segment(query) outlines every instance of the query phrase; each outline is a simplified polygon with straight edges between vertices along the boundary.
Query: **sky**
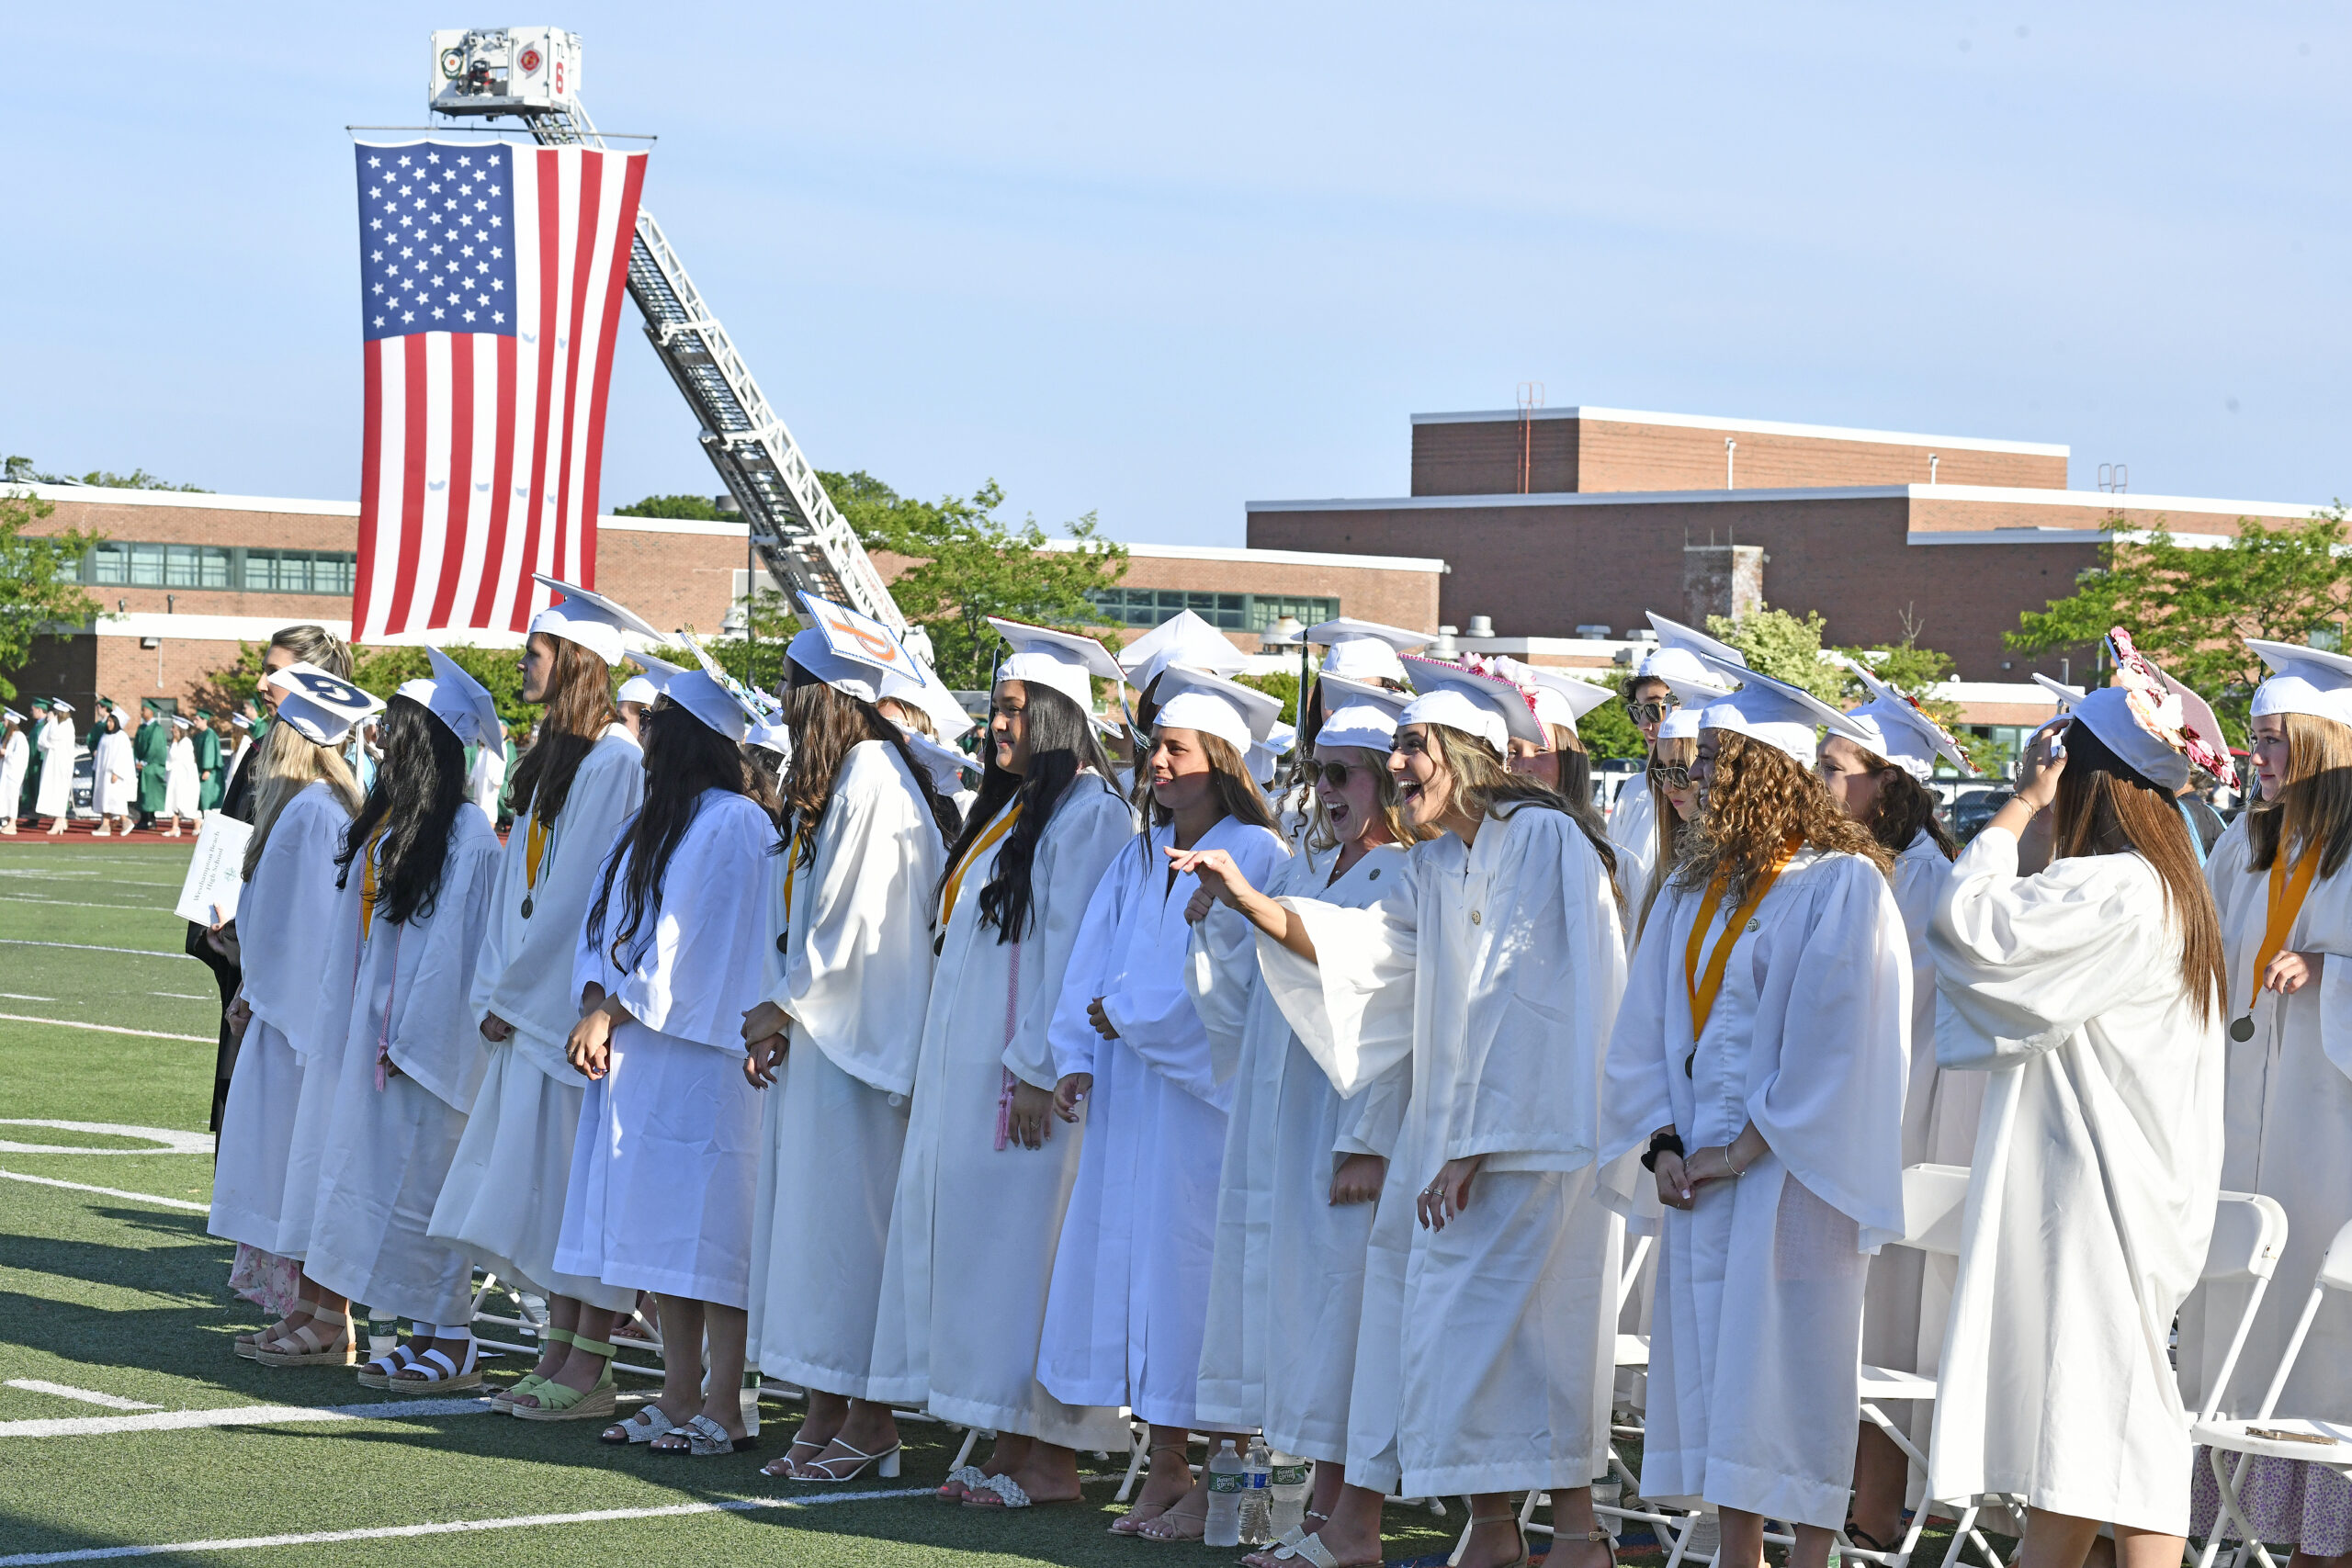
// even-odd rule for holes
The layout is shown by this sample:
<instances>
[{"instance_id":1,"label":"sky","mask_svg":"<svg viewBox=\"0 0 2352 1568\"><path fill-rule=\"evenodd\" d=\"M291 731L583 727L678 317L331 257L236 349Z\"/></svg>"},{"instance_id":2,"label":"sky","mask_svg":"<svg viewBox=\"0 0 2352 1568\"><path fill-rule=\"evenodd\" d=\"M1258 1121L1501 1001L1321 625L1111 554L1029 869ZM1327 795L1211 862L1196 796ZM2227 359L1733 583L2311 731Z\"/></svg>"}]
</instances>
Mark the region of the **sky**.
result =
<instances>
[{"instance_id":1,"label":"sky","mask_svg":"<svg viewBox=\"0 0 2352 1568\"><path fill-rule=\"evenodd\" d=\"M2323 5L615 5L580 0L544 19L583 36L582 99L605 130L656 133L644 198L810 460L929 497L1001 483L1007 514L1058 526L1085 513L1127 542L1240 545L1250 500L1406 494L1412 412L1506 407L1532 381L1553 407L1580 404L2069 444L2074 488L2127 462L2133 491L2320 504L2352 489L2344 438L2352 9ZM348 125L422 125L435 27L507 26L518 17L398 6L6 6L0 46L18 68L0 101L0 448L62 471L139 467L227 493L356 497L361 404L357 228ZM688 412L624 306L602 479L605 506L652 492L718 491Z\"/></svg>"}]
</instances>

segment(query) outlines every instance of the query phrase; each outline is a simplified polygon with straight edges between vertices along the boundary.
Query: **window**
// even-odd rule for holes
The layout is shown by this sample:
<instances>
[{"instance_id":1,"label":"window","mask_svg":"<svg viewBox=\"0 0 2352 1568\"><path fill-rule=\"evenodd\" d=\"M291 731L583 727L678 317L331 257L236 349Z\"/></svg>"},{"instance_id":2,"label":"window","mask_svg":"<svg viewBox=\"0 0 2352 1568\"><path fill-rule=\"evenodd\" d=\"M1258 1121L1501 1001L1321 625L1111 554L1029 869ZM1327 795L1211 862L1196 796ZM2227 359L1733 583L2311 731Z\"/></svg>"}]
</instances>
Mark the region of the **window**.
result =
<instances>
[{"instance_id":1,"label":"window","mask_svg":"<svg viewBox=\"0 0 2352 1568\"><path fill-rule=\"evenodd\" d=\"M316 594L350 594L355 585L356 555L350 552L292 550L255 547L107 541L95 545L85 558L81 579L86 584Z\"/></svg>"},{"instance_id":2,"label":"window","mask_svg":"<svg viewBox=\"0 0 2352 1568\"><path fill-rule=\"evenodd\" d=\"M1091 591L1088 596L1108 624L1148 630L1189 609L1220 631L1262 633L1286 614L1309 626L1340 615L1340 600L1329 597L1275 595L1144 588L1111 588Z\"/></svg>"}]
</instances>

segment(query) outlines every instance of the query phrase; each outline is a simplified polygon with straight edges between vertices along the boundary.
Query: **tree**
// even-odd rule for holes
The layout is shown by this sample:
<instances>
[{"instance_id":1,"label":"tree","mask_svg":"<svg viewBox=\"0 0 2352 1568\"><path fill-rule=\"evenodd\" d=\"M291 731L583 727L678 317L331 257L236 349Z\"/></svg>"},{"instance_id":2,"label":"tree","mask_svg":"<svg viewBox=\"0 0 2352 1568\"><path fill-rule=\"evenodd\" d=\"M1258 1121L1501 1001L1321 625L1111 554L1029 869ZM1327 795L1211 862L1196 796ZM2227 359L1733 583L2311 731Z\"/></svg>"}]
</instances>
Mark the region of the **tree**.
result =
<instances>
[{"instance_id":1,"label":"tree","mask_svg":"<svg viewBox=\"0 0 2352 1568\"><path fill-rule=\"evenodd\" d=\"M2030 655L2095 647L2112 626L2125 626L2138 648L2177 679L2210 698L2232 741L2245 742L2251 694L2266 669L2242 638L2340 646L2347 598L2352 596L2352 554L2346 554L2346 508L2340 501L2324 512L2273 528L2242 516L2236 536L2209 547L2193 547L2170 533L2162 517L2143 532L2118 513L2106 520L2099 566L2082 575L2073 594L2020 615L2020 629L2004 635L2008 648Z\"/></svg>"},{"instance_id":2,"label":"tree","mask_svg":"<svg viewBox=\"0 0 2352 1568\"><path fill-rule=\"evenodd\" d=\"M615 507L612 514L663 519L706 521L742 521L741 513L722 511L710 498L695 494L665 494L650 496L632 503Z\"/></svg>"},{"instance_id":3,"label":"tree","mask_svg":"<svg viewBox=\"0 0 2352 1568\"><path fill-rule=\"evenodd\" d=\"M128 475L99 469L77 477L35 470L32 458L14 455L5 459L6 479L11 483L40 483L200 493L212 493L203 487L164 480L137 467Z\"/></svg>"},{"instance_id":4,"label":"tree","mask_svg":"<svg viewBox=\"0 0 2352 1568\"><path fill-rule=\"evenodd\" d=\"M1595 758L1645 759L1648 746L1621 698L1614 698L1586 713L1577 724L1578 734L1589 754Z\"/></svg>"},{"instance_id":5,"label":"tree","mask_svg":"<svg viewBox=\"0 0 2352 1568\"><path fill-rule=\"evenodd\" d=\"M1276 718L1280 723L1295 726L1297 720L1299 695L1299 676L1284 671L1263 675L1239 674L1234 677L1238 683L1249 686L1278 699L1283 705Z\"/></svg>"},{"instance_id":6,"label":"tree","mask_svg":"<svg viewBox=\"0 0 2352 1568\"><path fill-rule=\"evenodd\" d=\"M0 491L0 699L13 699L18 691L7 676L28 663L37 637L71 632L104 614L100 603L78 585L82 557L102 536L75 531L42 535L27 532L29 526L52 514L52 505L22 492Z\"/></svg>"},{"instance_id":7,"label":"tree","mask_svg":"<svg viewBox=\"0 0 2352 1568\"><path fill-rule=\"evenodd\" d=\"M1770 608L1737 619L1708 616L1707 632L1739 650L1754 670L1798 686L1834 706L1849 706L1870 699L1868 688L1843 668L1822 658L1826 619L1817 612L1808 612L1804 619ZM1953 735L1973 767L1986 773L1995 770L1999 760L1990 739L1967 731L1959 705L1931 696L1931 687L1951 678L1957 666L1947 653L1916 646L1916 629L1906 622L1906 635L1899 644L1872 648L1851 646L1833 650L1870 667L1874 674L1917 699L1924 712Z\"/></svg>"}]
</instances>

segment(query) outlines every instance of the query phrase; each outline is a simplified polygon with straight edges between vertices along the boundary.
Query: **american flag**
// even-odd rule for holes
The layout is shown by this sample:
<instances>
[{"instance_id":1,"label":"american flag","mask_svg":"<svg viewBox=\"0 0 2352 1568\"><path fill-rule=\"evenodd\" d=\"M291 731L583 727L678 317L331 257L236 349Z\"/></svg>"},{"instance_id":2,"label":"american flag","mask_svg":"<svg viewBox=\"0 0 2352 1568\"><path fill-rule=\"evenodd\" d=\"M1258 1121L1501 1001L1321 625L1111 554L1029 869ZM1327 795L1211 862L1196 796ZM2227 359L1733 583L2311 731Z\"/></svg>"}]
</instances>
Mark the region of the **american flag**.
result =
<instances>
[{"instance_id":1,"label":"american flag","mask_svg":"<svg viewBox=\"0 0 2352 1568\"><path fill-rule=\"evenodd\" d=\"M593 588L600 461L610 367L647 154L428 141L357 146L366 399L359 551L353 619L355 640L382 642L452 628L520 631L552 594L532 581L535 570Z\"/></svg>"}]
</instances>

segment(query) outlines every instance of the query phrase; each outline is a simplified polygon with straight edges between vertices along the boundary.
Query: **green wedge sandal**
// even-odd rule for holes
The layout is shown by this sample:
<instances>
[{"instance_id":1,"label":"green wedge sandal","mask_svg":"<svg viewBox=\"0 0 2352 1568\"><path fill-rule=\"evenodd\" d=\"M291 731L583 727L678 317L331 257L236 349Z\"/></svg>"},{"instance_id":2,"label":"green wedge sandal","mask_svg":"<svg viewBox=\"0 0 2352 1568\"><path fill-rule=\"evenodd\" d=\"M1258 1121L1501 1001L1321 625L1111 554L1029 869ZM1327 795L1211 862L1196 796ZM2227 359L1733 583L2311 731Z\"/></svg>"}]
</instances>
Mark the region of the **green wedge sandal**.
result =
<instances>
[{"instance_id":1,"label":"green wedge sandal","mask_svg":"<svg viewBox=\"0 0 2352 1568\"><path fill-rule=\"evenodd\" d=\"M492 1397L491 1407L494 1413L513 1413L513 1401L518 1395L537 1393L541 1386L550 1380L534 1371ZM570 1331L549 1326L541 1331L541 1339L549 1344L572 1344L576 1337Z\"/></svg>"},{"instance_id":2,"label":"green wedge sandal","mask_svg":"<svg viewBox=\"0 0 2352 1568\"><path fill-rule=\"evenodd\" d=\"M509 1404L509 1415L529 1421L557 1421L606 1418L615 1414L616 1407L616 1386L611 1364L616 1348L609 1341L593 1340L575 1336L570 1340L575 1348L603 1358L605 1363L596 1382L588 1391L580 1391L560 1382L548 1381L533 1389L516 1391L530 1393L539 1402L534 1405Z\"/></svg>"}]
</instances>

